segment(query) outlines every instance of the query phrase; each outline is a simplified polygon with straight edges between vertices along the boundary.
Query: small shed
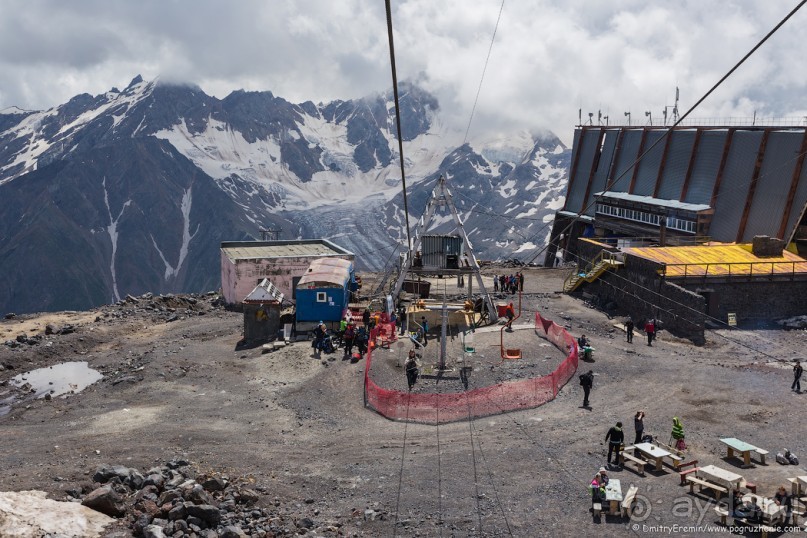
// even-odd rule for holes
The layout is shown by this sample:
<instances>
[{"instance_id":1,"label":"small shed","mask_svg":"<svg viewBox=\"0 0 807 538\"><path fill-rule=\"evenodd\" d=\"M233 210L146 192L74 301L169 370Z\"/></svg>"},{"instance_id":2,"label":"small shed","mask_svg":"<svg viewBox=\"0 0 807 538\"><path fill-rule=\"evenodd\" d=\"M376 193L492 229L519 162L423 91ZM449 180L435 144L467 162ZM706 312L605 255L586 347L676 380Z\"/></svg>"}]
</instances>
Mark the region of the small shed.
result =
<instances>
[{"instance_id":1,"label":"small shed","mask_svg":"<svg viewBox=\"0 0 807 538\"><path fill-rule=\"evenodd\" d=\"M267 341L276 337L280 328L281 307L284 296L268 279L263 279L242 302L244 315L244 340L250 342Z\"/></svg>"},{"instance_id":2,"label":"small shed","mask_svg":"<svg viewBox=\"0 0 807 538\"><path fill-rule=\"evenodd\" d=\"M317 321L337 321L341 320L349 303L351 290L355 288L355 281L353 263L347 260L336 258L323 258L312 261L307 271L298 282L296 289L296 318L298 322Z\"/></svg>"}]
</instances>

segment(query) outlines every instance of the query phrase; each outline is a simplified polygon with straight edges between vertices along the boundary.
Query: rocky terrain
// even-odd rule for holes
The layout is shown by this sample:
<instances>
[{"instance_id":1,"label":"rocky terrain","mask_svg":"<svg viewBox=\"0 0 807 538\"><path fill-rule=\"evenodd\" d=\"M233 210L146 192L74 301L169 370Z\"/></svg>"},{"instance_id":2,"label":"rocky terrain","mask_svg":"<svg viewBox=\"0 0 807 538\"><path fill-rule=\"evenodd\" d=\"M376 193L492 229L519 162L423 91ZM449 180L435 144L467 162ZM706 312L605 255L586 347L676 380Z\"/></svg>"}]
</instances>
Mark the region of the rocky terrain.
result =
<instances>
[{"instance_id":1,"label":"rocky terrain","mask_svg":"<svg viewBox=\"0 0 807 538\"><path fill-rule=\"evenodd\" d=\"M236 349L242 333L242 315L221 309L215 295L137 296L90 311L16 316L0 321L0 405L11 405L0 419L0 493L41 490L52 499L77 504L107 494L116 515L102 536L261 536L545 536L650 534L642 525L703 526L685 534L699 537L717 522L709 495L690 494L670 468L641 477L628 469L612 468L611 476L639 487L641 507L631 522L618 518L592 519L587 484L605 459L604 433L618 420L625 422L627 438L633 439L631 418L638 409L646 410L646 432L668 441L673 415L683 419L690 459L739 472L768 497L789 477L807 474L802 466L779 466L771 456L786 447L806 461L807 445L802 434L806 397L790 391L790 360L799 356L807 341L807 331L710 331L702 348L662 333L652 348L638 335L629 345L614 319L558 291L565 275L559 270L527 269L523 315L530 318L536 311L565 325L575 336L585 332L596 349L594 361L580 366L596 373L590 409L581 409L582 393L574 378L554 400L538 408L438 426L388 421L362 405L363 362L319 360L305 341L265 354L261 348ZM85 361L104 378L75 393L36 398L11 382L17 375L70 361ZM734 436L772 451L766 464L743 470L738 459L728 459L719 438Z\"/></svg>"}]
</instances>

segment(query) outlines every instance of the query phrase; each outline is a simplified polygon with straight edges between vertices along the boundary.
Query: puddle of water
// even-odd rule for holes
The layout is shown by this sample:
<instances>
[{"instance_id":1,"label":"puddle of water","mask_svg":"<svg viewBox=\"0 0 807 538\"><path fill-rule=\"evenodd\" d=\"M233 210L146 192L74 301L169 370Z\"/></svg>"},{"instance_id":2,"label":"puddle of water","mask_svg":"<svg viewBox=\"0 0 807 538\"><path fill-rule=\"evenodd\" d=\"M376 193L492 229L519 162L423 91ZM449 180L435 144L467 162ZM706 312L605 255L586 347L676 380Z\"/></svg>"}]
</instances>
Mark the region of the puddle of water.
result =
<instances>
[{"instance_id":1,"label":"puddle of water","mask_svg":"<svg viewBox=\"0 0 807 538\"><path fill-rule=\"evenodd\" d=\"M42 398L48 393L55 397L69 393L77 393L104 377L101 373L89 367L86 361L60 363L51 367L36 369L16 376L9 382L19 388L27 384L31 385L33 397Z\"/></svg>"}]
</instances>

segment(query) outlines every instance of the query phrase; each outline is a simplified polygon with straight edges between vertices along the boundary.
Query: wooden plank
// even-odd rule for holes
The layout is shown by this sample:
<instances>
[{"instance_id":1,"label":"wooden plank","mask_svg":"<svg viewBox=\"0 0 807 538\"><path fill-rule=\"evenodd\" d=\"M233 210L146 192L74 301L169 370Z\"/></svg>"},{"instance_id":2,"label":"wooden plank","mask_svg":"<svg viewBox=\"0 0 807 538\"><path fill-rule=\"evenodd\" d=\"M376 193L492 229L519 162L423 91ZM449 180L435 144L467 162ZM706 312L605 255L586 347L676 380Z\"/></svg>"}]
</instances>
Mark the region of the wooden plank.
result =
<instances>
[{"instance_id":1,"label":"wooden plank","mask_svg":"<svg viewBox=\"0 0 807 538\"><path fill-rule=\"evenodd\" d=\"M587 208L587 201L591 192L592 182L600 161L602 150L602 144L605 133L605 129L601 129L598 136L596 154L595 158L593 160L586 187L585 193L582 202L582 207L579 213L583 213Z\"/></svg>"},{"instance_id":2,"label":"wooden plank","mask_svg":"<svg viewBox=\"0 0 807 538\"><path fill-rule=\"evenodd\" d=\"M806 129L799 152L798 159L794 170L788 195L779 229L777 235L778 238L787 240L785 236L787 226L790 216L801 173L807 150L807 129Z\"/></svg>"},{"instance_id":3,"label":"wooden plank","mask_svg":"<svg viewBox=\"0 0 807 538\"><path fill-rule=\"evenodd\" d=\"M666 136L665 144L664 148L657 173L656 181L653 193L653 197L656 198L658 197L661 185L663 172L665 166L672 137L674 131L668 129Z\"/></svg>"},{"instance_id":4,"label":"wooden plank","mask_svg":"<svg viewBox=\"0 0 807 538\"><path fill-rule=\"evenodd\" d=\"M697 129L694 142L683 185L679 201L684 202L688 191L698 152L698 148L703 130L701 129Z\"/></svg>"},{"instance_id":5,"label":"wooden plank","mask_svg":"<svg viewBox=\"0 0 807 538\"><path fill-rule=\"evenodd\" d=\"M571 168L570 173L567 189L566 200L570 200L570 196L572 191L573 184L576 177L581 151L582 153L582 143L585 135L586 127L581 127L580 134L578 141L578 150L575 154Z\"/></svg>"},{"instance_id":6,"label":"wooden plank","mask_svg":"<svg viewBox=\"0 0 807 538\"><path fill-rule=\"evenodd\" d=\"M722 181L733 136L736 129L732 128L728 130L721 160L713 189L712 195L710 201L710 206L714 209Z\"/></svg>"},{"instance_id":7,"label":"wooden plank","mask_svg":"<svg viewBox=\"0 0 807 538\"><path fill-rule=\"evenodd\" d=\"M640 161L643 156L644 148L647 136L648 131L648 127L642 128L642 134L640 142L639 149L637 153L637 157L634 161L633 172L628 192L632 194L634 190L638 174L639 166Z\"/></svg>"},{"instance_id":8,"label":"wooden plank","mask_svg":"<svg viewBox=\"0 0 807 538\"><path fill-rule=\"evenodd\" d=\"M743 213L737 233L736 242L742 242L757 185L765 152L771 129L768 128L764 130L763 135L758 152L753 173Z\"/></svg>"},{"instance_id":9,"label":"wooden plank","mask_svg":"<svg viewBox=\"0 0 807 538\"><path fill-rule=\"evenodd\" d=\"M615 148L614 153L612 157L609 169L605 191L609 191L615 182L616 178L613 177L615 169L616 163L618 162L619 152L621 151L623 139L625 131L624 129L620 129L618 135L617 142Z\"/></svg>"}]
</instances>

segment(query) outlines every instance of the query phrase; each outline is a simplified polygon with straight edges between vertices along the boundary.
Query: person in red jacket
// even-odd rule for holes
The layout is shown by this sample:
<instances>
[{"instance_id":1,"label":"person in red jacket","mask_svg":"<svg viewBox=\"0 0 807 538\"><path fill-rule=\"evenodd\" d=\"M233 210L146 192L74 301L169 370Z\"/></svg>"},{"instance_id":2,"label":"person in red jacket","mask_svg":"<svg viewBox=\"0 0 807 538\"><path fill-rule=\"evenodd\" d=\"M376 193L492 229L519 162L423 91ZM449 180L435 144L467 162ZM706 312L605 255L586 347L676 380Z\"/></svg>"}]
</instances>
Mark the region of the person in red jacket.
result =
<instances>
[{"instance_id":1,"label":"person in red jacket","mask_svg":"<svg viewBox=\"0 0 807 538\"><path fill-rule=\"evenodd\" d=\"M647 336L648 346L652 346L652 342L655 337L655 332L656 332L654 320L650 318L647 322L644 329Z\"/></svg>"},{"instance_id":2,"label":"person in red jacket","mask_svg":"<svg viewBox=\"0 0 807 538\"><path fill-rule=\"evenodd\" d=\"M511 326L513 321L515 317L515 313L513 304L511 301L505 309L505 314L508 320L506 324L506 330L510 331L512 330Z\"/></svg>"}]
</instances>

